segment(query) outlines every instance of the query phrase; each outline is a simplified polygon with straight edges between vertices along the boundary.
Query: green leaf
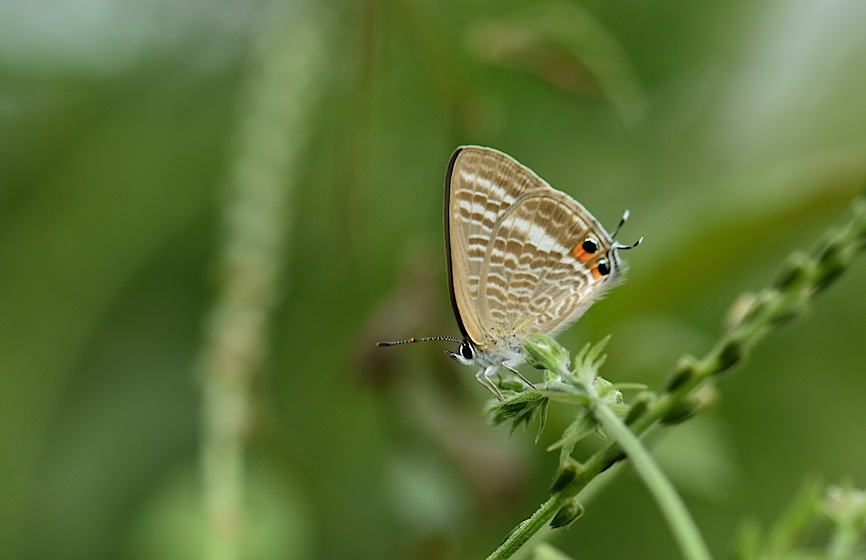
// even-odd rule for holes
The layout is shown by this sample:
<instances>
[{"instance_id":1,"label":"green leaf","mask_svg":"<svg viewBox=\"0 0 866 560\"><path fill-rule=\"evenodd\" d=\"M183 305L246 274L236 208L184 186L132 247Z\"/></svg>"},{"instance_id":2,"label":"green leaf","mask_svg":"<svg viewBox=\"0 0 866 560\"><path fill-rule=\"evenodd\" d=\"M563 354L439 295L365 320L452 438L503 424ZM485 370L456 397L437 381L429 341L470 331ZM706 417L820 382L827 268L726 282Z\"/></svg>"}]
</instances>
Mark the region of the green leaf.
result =
<instances>
[{"instance_id":1,"label":"green leaf","mask_svg":"<svg viewBox=\"0 0 866 560\"><path fill-rule=\"evenodd\" d=\"M539 415L539 424L537 433L534 442L536 444L538 443L541 437L543 431L546 426L548 415L549 399L544 399L540 406Z\"/></svg>"}]
</instances>

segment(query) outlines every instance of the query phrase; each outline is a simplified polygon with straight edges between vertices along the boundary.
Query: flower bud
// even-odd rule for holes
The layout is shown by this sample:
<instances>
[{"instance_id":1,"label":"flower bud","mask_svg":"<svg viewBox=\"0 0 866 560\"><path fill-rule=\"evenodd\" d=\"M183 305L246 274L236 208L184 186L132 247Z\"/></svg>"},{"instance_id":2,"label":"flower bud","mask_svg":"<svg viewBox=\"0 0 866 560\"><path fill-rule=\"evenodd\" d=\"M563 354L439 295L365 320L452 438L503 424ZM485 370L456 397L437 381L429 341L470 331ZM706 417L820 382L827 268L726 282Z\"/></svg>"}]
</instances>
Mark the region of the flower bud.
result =
<instances>
[{"instance_id":1,"label":"flower bud","mask_svg":"<svg viewBox=\"0 0 866 560\"><path fill-rule=\"evenodd\" d=\"M530 336L524 344L524 353L528 362L534 367L538 369L545 369L556 372L567 371L570 364L570 356L568 352L552 338L546 335L538 333Z\"/></svg>"},{"instance_id":2,"label":"flower bud","mask_svg":"<svg viewBox=\"0 0 866 560\"><path fill-rule=\"evenodd\" d=\"M550 489L550 494L555 494L559 492L569 485L575 478L585 470L581 464L573 460L570 460L561 467Z\"/></svg>"},{"instance_id":3,"label":"flower bud","mask_svg":"<svg viewBox=\"0 0 866 560\"><path fill-rule=\"evenodd\" d=\"M555 529L567 527L584 515L585 511L584 507L578 502L576 500L572 499L557 512L549 526Z\"/></svg>"},{"instance_id":4,"label":"flower bud","mask_svg":"<svg viewBox=\"0 0 866 560\"><path fill-rule=\"evenodd\" d=\"M690 355L685 355L679 359L671 379L667 382L666 392L673 392L685 384L690 382L696 377L699 363L696 358Z\"/></svg>"}]
</instances>

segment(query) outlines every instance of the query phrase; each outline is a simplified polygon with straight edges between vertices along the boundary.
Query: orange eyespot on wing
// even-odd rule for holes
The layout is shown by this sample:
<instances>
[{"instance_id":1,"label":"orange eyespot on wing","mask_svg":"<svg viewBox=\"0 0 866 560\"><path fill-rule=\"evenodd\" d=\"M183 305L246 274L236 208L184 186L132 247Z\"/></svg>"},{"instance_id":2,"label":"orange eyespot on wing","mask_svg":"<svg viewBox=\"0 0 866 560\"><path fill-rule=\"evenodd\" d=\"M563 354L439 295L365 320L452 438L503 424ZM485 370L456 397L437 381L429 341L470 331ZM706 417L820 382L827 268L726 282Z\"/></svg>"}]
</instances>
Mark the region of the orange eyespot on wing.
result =
<instances>
[{"instance_id":1,"label":"orange eyespot on wing","mask_svg":"<svg viewBox=\"0 0 866 560\"><path fill-rule=\"evenodd\" d=\"M594 279L599 280L611 273L611 265L609 261L605 258L599 258L594 264L591 268L592 274Z\"/></svg>"},{"instance_id":2,"label":"orange eyespot on wing","mask_svg":"<svg viewBox=\"0 0 866 560\"><path fill-rule=\"evenodd\" d=\"M593 259L599 249L599 243L594 237L587 237L586 239L576 244L572 249L572 255L579 261L584 264Z\"/></svg>"}]
</instances>

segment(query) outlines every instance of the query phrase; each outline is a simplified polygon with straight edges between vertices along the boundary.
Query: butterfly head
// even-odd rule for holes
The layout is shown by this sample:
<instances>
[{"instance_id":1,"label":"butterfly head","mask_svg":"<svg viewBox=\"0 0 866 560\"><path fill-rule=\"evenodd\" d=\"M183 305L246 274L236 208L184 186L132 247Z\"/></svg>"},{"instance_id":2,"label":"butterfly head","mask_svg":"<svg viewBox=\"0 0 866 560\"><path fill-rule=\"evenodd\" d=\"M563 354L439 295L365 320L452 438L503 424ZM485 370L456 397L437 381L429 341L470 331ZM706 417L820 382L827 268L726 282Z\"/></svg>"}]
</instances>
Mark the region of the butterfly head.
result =
<instances>
[{"instance_id":1,"label":"butterfly head","mask_svg":"<svg viewBox=\"0 0 866 560\"><path fill-rule=\"evenodd\" d=\"M477 351L473 343L469 339L460 340L457 352L446 351L447 354L457 361L464 365L470 365L474 364L478 355Z\"/></svg>"}]
</instances>

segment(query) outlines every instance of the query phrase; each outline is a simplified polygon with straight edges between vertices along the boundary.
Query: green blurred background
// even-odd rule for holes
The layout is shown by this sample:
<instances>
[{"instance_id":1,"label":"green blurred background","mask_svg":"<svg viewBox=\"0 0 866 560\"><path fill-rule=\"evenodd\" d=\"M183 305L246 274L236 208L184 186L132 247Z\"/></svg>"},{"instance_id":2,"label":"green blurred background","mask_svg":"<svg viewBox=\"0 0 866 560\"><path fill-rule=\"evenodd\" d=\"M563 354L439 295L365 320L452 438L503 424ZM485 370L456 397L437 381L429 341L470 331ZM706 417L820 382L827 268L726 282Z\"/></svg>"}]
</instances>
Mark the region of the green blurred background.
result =
<instances>
[{"instance_id":1,"label":"green blurred background","mask_svg":"<svg viewBox=\"0 0 866 560\"><path fill-rule=\"evenodd\" d=\"M628 254L630 277L560 339L573 349L611 333L605 377L660 388L678 355L709 350L738 294L765 286L782 259L840 219L866 176L866 4L857 0L543 2L398 0L301 3L107 0L37 3L13 0L0 4L0 558L200 558L204 539L201 490L202 397L213 330L235 324L215 318L246 246L233 244L240 230L251 234L253 263L271 271L251 304L255 322L245 427L243 545L246 558L448 559L484 557L545 498L558 456L543 451L569 423L568 410L555 408L539 446L529 432L487 427L484 408L488 394L437 345L373 349L374 340L458 333L448 304L441 232L442 184L449 155L458 144L484 144L506 151L579 200L611 228L626 207L633 212L622 241L646 236L646 244ZM653 434L649 444L678 487L717 556L727 555L744 518L769 524L810 476L866 484L864 337L866 333L866 263L858 262L806 317L763 342L745 367L720 383L717 406L685 425ZM677 550L646 490L627 467L587 504L587 516L555 539L556 545L578 558L672 558ZM263 184L250 209L238 201Z\"/></svg>"}]
</instances>

